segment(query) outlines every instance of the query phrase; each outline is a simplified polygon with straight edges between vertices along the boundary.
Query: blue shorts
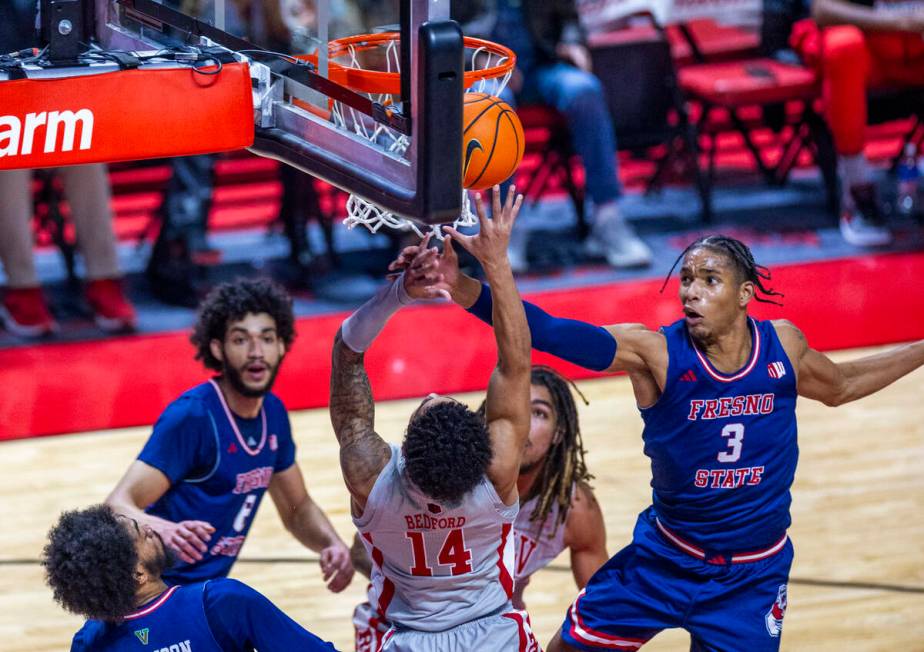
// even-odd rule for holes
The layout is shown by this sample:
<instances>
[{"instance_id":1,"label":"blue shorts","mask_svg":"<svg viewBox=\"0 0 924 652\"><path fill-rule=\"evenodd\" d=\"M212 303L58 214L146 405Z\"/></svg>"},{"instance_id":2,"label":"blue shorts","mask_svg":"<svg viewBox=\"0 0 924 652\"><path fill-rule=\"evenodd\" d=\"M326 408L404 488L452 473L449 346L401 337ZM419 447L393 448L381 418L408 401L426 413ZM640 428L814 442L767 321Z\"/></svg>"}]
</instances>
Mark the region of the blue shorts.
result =
<instances>
[{"instance_id":1,"label":"blue shorts","mask_svg":"<svg viewBox=\"0 0 924 652\"><path fill-rule=\"evenodd\" d=\"M779 649L783 616L786 606L786 587L793 558L793 548L787 537L768 556L754 561L718 564L709 563L682 550L658 529L653 508L639 515L632 543L618 553L596 572L569 610L561 630L562 640L575 649L596 652L600 650L636 650L661 630L680 627L691 633L691 651L700 652L747 650L751 652L774 652Z\"/></svg>"}]
</instances>

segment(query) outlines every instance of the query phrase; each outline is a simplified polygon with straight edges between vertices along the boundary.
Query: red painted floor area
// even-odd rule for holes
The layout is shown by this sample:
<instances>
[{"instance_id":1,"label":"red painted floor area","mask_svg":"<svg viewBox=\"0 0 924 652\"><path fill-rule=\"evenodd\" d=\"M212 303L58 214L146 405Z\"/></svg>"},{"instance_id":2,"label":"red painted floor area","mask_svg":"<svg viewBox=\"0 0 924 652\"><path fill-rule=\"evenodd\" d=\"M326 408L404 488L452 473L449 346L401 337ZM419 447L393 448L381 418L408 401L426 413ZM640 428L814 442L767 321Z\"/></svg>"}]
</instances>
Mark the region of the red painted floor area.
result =
<instances>
[{"instance_id":1,"label":"red painted floor area","mask_svg":"<svg viewBox=\"0 0 924 652\"><path fill-rule=\"evenodd\" d=\"M74 344L46 344L0 351L0 379L6 391L0 397L0 440L153 423L169 401L208 376L193 358L186 332L112 339ZM755 304L753 314L760 318L788 318L801 328L814 348L832 350L924 338L924 253L871 256L774 268L773 286L786 294L784 307ZM483 389L496 358L491 329L453 305L427 305L405 309L391 320L366 358L375 397L381 400L424 395L430 391L455 392ZM598 323L641 322L653 328L679 318L675 278L660 295L660 279L647 280L543 293L527 297L552 313ZM299 319L298 338L277 381L276 390L291 410L326 406L331 341L345 314ZM595 375L538 353L535 361L549 363L577 379Z\"/></svg>"}]
</instances>

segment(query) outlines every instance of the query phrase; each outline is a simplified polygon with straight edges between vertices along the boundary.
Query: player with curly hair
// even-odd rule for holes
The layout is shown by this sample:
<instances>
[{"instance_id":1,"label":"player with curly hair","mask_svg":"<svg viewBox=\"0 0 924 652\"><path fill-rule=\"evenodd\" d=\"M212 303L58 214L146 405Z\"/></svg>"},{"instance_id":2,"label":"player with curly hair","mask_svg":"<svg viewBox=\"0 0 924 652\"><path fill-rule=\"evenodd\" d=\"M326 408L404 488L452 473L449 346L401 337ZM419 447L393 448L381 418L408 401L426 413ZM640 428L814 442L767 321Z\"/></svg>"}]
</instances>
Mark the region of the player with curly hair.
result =
<instances>
[{"instance_id":1,"label":"player with curly hair","mask_svg":"<svg viewBox=\"0 0 924 652\"><path fill-rule=\"evenodd\" d=\"M172 563L173 555L153 528L116 513L108 505L96 505L83 510L65 512L50 530L42 559L48 585L52 588L55 600L68 611L90 619L72 640L71 652L133 652L140 649L206 652L251 652L256 648L262 652L333 651L333 645L322 641L293 621L262 595L238 581L222 578L181 586L168 587L161 575Z\"/></svg>"},{"instance_id":2,"label":"player with curly hair","mask_svg":"<svg viewBox=\"0 0 924 652\"><path fill-rule=\"evenodd\" d=\"M574 384L549 367L538 365L532 368L530 394L532 411L530 429L517 480L520 507L514 526L515 554L515 590L512 600L514 608L525 611L524 592L533 574L550 563L564 551L569 550L572 574L579 589L585 586L593 574L608 558L603 516L589 483L592 478L586 466L574 391L586 402L584 396ZM355 608L353 616L356 652L375 652L390 625L378 618L372 605L373 594ZM366 577L371 577L372 564L358 535L351 549L354 568ZM484 414L484 402L478 412Z\"/></svg>"},{"instance_id":3,"label":"player with curly hair","mask_svg":"<svg viewBox=\"0 0 924 652\"><path fill-rule=\"evenodd\" d=\"M479 195L475 202L481 226L478 236L463 236L452 229L451 234L482 263L497 292L493 312L498 361L489 383L484 417L452 398L431 394L412 412L402 445L389 445L375 432L373 399L363 355L393 313L411 301L404 288L409 279L401 275L345 320L334 341L330 401L331 420L340 445L341 468L351 497L353 518L371 560L376 617L391 624L380 649L389 652L463 650L501 651L538 648L524 614L512 608L514 561L513 525L520 505L517 484L523 448L529 431L530 344L526 320L506 253L512 226L523 199L511 190L503 207L496 191L492 219L487 218ZM424 250L418 262L433 261L433 252Z\"/></svg>"},{"instance_id":4,"label":"player with curly hair","mask_svg":"<svg viewBox=\"0 0 924 652\"><path fill-rule=\"evenodd\" d=\"M267 488L287 530L309 549L319 553L323 577L331 591L340 591L350 583L353 572L348 549L307 491L296 457L288 415L282 402L270 391L285 356L296 337L291 299L283 289L268 280L239 280L217 286L202 302L191 339L198 359L218 375L186 392L166 408L141 452L106 501L117 511L153 529L178 556L179 564L164 574L169 583L185 583L225 576L231 570Z\"/></svg>"}]
</instances>

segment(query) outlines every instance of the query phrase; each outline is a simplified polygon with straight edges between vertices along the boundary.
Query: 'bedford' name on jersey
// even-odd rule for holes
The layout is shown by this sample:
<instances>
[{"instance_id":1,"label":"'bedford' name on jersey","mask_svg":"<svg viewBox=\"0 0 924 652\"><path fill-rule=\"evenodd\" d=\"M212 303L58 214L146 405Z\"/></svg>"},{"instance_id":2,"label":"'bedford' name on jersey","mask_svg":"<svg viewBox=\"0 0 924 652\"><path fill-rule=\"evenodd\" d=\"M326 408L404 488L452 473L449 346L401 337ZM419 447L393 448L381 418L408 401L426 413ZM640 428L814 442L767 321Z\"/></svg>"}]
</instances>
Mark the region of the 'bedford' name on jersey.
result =
<instances>
[{"instance_id":1,"label":"'bedford' name on jersey","mask_svg":"<svg viewBox=\"0 0 924 652\"><path fill-rule=\"evenodd\" d=\"M233 492L235 494L244 494L257 489L266 488L269 486L274 471L273 467L260 467L244 473L238 473L237 478L236 486Z\"/></svg>"},{"instance_id":2,"label":"'bedford' name on jersey","mask_svg":"<svg viewBox=\"0 0 924 652\"><path fill-rule=\"evenodd\" d=\"M765 467L760 466L731 469L698 469L695 474L694 485L699 488L712 488L733 489L746 485L751 486L760 484Z\"/></svg>"},{"instance_id":3,"label":"'bedford' name on jersey","mask_svg":"<svg viewBox=\"0 0 924 652\"><path fill-rule=\"evenodd\" d=\"M746 415L768 414L773 412L775 395L771 393L764 394L753 394L704 400L694 399L690 401L690 411L688 415L688 420L709 420Z\"/></svg>"},{"instance_id":4,"label":"'bedford' name on jersey","mask_svg":"<svg viewBox=\"0 0 924 652\"><path fill-rule=\"evenodd\" d=\"M451 529L463 527L466 521L465 516L455 517L435 517L425 513L416 513L418 514L405 515L406 524L408 530L420 530Z\"/></svg>"}]
</instances>

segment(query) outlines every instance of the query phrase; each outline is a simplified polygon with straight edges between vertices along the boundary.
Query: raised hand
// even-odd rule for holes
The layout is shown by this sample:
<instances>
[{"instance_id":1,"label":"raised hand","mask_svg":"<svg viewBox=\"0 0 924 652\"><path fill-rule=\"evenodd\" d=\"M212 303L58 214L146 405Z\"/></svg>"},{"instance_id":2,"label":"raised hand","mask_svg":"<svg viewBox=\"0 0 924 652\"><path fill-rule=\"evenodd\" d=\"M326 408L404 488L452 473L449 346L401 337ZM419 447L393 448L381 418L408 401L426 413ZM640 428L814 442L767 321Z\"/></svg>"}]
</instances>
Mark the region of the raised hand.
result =
<instances>
[{"instance_id":1,"label":"raised hand","mask_svg":"<svg viewBox=\"0 0 924 652\"><path fill-rule=\"evenodd\" d=\"M432 235L432 231L424 237L419 244L405 247L388 267L389 273L387 278L394 280L403 274L404 289L412 299L434 299L440 297L450 299L449 289L444 282L440 269L440 257L437 250L428 247Z\"/></svg>"},{"instance_id":2,"label":"raised hand","mask_svg":"<svg viewBox=\"0 0 924 652\"><path fill-rule=\"evenodd\" d=\"M174 522L163 520L150 525L161 538L166 546L174 550L182 561L191 564L201 560L208 549L208 544L215 529L210 523L196 520L187 520L179 522Z\"/></svg>"},{"instance_id":3,"label":"raised hand","mask_svg":"<svg viewBox=\"0 0 924 652\"><path fill-rule=\"evenodd\" d=\"M523 196L515 194L515 187L512 185L502 206L499 186L494 186L493 193L492 219L487 217L480 193L475 195L475 205L480 227L479 233L473 236L464 235L452 227L447 226L443 228L449 236L446 242L450 239L456 241L478 260L487 273L499 265L508 266L507 249L514 222L522 204Z\"/></svg>"}]
</instances>

